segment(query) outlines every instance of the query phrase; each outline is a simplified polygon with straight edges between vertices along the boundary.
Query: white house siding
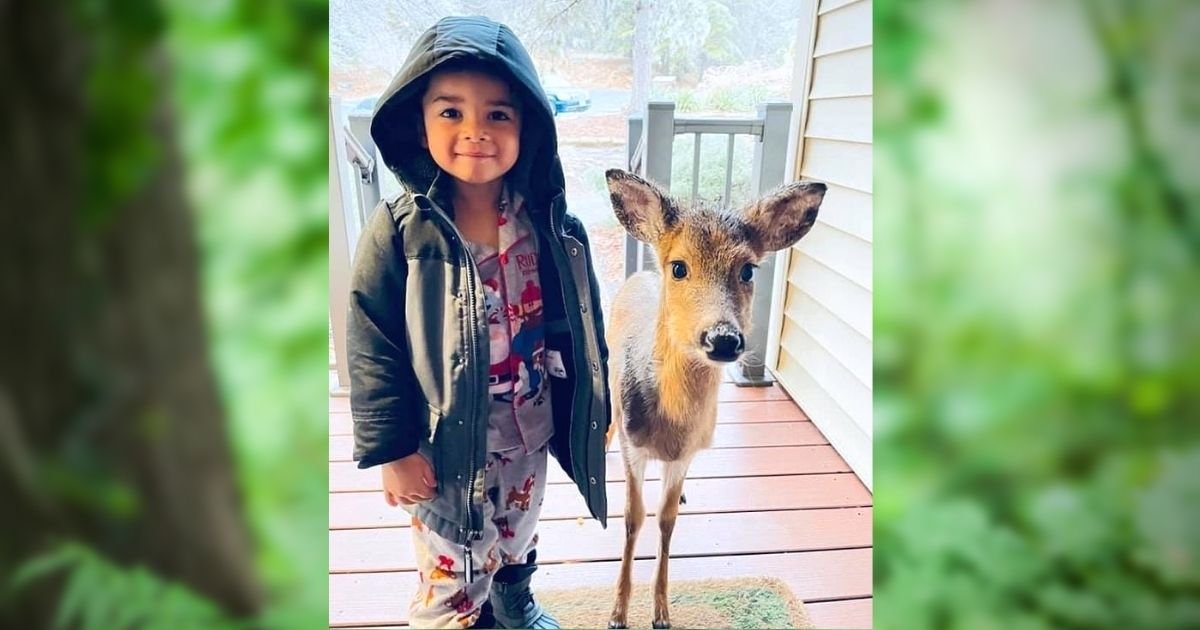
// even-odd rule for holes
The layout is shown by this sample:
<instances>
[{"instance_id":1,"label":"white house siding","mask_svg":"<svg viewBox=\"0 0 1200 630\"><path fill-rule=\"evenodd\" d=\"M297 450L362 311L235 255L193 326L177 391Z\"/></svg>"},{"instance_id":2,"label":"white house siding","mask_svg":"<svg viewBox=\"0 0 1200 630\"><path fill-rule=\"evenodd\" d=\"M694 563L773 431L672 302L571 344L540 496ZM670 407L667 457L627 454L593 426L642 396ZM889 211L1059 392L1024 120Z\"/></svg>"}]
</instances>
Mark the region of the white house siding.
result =
<instances>
[{"instance_id":1,"label":"white house siding","mask_svg":"<svg viewBox=\"0 0 1200 630\"><path fill-rule=\"evenodd\" d=\"M797 176L825 182L829 187L815 228L789 252L775 375L869 488L872 484L871 438L872 434L872 9L871 0L838 0L809 4L816 35L800 39L809 46L811 61L799 77L802 134L797 146Z\"/></svg>"}]
</instances>

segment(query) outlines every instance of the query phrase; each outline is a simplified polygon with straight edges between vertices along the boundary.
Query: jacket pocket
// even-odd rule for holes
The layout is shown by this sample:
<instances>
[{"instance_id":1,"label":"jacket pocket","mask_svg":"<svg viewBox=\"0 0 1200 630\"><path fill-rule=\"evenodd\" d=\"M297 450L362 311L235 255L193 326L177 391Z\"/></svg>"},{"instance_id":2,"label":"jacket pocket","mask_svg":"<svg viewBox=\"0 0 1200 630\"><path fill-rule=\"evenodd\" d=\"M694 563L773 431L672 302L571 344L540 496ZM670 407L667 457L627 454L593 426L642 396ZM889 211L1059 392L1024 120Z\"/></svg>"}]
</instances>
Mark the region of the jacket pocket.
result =
<instances>
[{"instance_id":1,"label":"jacket pocket","mask_svg":"<svg viewBox=\"0 0 1200 630\"><path fill-rule=\"evenodd\" d=\"M426 405L430 411L430 436L426 439L422 439L420 445L416 449L423 455L433 468L433 474L437 476L438 486L442 485L442 458L438 457L437 454L439 447L436 442L438 431L438 425L442 424L442 420L445 416L440 409L429 404Z\"/></svg>"},{"instance_id":2,"label":"jacket pocket","mask_svg":"<svg viewBox=\"0 0 1200 630\"><path fill-rule=\"evenodd\" d=\"M419 440L418 453L423 456L433 469L435 479L438 484L439 494L444 483L441 458L437 456L438 446L434 443L437 427L444 415L441 411L432 405L427 405L429 414L429 432L428 439Z\"/></svg>"},{"instance_id":3,"label":"jacket pocket","mask_svg":"<svg viewBox=\"0 0 1200 630\"><path fill-rule=\"evenodd\" d=\"M427 404L428 414L428 443L432 443L434 442L438 426L444 416L441 410L431 404Z\"/></svg>"}]
</instances>

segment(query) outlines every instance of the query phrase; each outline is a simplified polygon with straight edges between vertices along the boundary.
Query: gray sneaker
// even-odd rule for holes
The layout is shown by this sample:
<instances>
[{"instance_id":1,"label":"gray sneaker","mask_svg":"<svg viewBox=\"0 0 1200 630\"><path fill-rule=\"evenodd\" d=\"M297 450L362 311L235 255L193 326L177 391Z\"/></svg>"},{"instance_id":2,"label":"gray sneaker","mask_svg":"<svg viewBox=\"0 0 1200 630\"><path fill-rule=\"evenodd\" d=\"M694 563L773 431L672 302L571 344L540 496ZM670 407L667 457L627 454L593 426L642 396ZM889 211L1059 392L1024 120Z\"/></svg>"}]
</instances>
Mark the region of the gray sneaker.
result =
<instances>
[{"instance_id":1,"label":"gray sneaker","mask_svg":"<svg viewBox=\"0 0 1200 630\"><path fill-rule=\"evenodd\" d=\"M558 621L536 602L529 587L530 577L526 578L518 582L510 584L493 582L489 596L489 601L492 605L495 618L500 628L512 629L555 630L561 627Z\"/></svg>"}]
</instances>

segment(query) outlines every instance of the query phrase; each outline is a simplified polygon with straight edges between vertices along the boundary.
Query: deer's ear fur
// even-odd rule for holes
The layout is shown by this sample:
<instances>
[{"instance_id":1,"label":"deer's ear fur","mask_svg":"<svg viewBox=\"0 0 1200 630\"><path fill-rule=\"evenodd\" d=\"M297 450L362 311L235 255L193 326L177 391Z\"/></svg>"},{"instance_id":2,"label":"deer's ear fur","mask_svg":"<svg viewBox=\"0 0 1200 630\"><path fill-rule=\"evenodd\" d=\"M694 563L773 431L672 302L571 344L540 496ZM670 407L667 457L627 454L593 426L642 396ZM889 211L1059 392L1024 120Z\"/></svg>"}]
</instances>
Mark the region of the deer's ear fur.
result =
<instances>
[{"instance_id":1,"label":"deer's ear fur","mask_svg":"<svg viewBox=\"0 0 1200 630\"><path fill-rule=\"evenodd\" d=\"M783 186L764 197L749 204L742 209L743 218L752 231L757 249L764 252L784 249L792 245L809 232L814 224L826 190L826 184L811 182L800 182Z\"/></svg>"},{"instance_id":2,"label":"deer's ear fur","mask_svg":"<svg viewBox=\"0 0 1200 630\"><path fill-rule=\"evenodd\" d=\"M619 169L611 169L606 172L607 185L609 189L612 206L617 219L630 234L640 241L651 244L657 243L679 220L679 211L668 195L656 185L638 176Z\"/></svg>"}]
</instances>

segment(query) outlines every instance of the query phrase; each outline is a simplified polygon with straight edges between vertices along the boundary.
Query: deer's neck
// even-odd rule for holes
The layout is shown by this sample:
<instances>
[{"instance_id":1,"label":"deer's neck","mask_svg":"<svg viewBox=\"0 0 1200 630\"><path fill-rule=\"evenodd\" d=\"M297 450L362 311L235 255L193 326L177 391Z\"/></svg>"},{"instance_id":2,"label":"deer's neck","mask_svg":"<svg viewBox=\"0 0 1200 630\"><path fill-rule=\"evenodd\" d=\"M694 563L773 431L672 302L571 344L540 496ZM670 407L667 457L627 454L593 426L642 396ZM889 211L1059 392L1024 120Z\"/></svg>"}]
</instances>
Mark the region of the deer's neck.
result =
<instances>
[{"instance_id":1,"label":"deer's neck","mask_svg":"<svg viewBox=\"0 0 1200 630\"><path fill-rule=\"evenodd\" d=\"M689 349L682 348L671 342L660 312L655 339L654 358L657 365L656 373L658 401L664 415L676 422L693 421L701 417L707 409L715 404L717 390L720 380L720 368L700 359Z\"/></svg>"}]
</instances>

